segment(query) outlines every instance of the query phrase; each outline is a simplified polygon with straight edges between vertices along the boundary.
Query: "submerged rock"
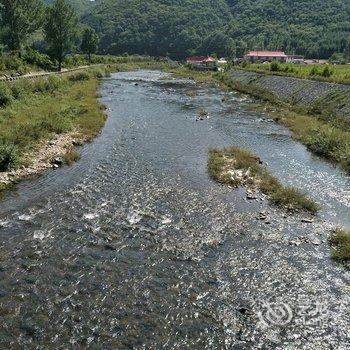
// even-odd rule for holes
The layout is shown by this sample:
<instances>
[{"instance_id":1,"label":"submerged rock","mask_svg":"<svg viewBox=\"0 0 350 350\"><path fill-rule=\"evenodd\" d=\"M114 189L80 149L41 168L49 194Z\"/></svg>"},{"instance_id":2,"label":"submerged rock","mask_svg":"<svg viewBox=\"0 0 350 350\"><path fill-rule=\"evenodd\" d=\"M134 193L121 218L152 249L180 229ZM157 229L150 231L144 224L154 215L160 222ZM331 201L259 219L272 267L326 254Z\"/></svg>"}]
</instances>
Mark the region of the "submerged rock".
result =
<instances>
[{"instance_id":1,"label":"submerged rock","mask_svg":"<svg viewBox=\"0 0 350 350\"><path fill-rule=\"evenodd\" d=\"M306 223L312 223L315 221L313 219L309 218L305 218L301 219L301 222Z\"/></svg>"}]
</instances>

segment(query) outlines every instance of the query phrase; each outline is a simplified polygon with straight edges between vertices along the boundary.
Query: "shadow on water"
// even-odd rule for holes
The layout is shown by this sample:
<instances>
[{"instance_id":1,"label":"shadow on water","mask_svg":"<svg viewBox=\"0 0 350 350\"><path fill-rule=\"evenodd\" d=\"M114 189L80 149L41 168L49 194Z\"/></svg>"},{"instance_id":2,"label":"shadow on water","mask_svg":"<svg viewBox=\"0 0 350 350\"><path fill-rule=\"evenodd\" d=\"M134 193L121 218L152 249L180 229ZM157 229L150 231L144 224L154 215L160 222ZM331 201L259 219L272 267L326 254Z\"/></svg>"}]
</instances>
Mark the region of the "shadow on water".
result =
<instances>
[{"instance_id":1,"label":"shadow on water","mask_svg":"<svg viewBox=\"0 0 350 350\"><path fill-rule=\"evenodd\" d=\"M196 86L189 79L177 80L162 72L140 71L114 74L101 88L102 101L108 108L108 119L101 135L84 147L81 161L71 167L47 172L40 178L22 183L0 206L0 348L71 348L156 349L330 349L347 349L349 336L349 272L331 260L326 238L331 223L349 225L349 179L344 173L310 154L304 147L292 140L288 130L268 120L267 115L249 110L253 101L236 93L226 94L213 87ZM300 215L289 216L267 205L265 200L247 201L244 189L232 190L213 183L206 174L207 149L232 144L246 148L259 155L285 184L300 187L323 205L322 217L311 224L303 223ZM209 110L210 119L195 121L198 108ZM255 218L262 209L269 213L266 222Z\"/></svg>"}]
</instances>

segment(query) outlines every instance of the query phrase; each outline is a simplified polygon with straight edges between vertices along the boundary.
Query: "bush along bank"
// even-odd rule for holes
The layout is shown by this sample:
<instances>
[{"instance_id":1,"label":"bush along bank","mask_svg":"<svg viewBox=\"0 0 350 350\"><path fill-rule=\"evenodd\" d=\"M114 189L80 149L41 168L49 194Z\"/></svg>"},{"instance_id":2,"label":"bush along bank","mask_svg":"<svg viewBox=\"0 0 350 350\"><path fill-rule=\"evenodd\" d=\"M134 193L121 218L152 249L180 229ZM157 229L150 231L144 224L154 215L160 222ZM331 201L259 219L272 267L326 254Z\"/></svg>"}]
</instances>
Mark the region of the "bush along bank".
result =
<instances>
[{"instance_id":1,"label":"bush along bank","mask_svg":"<svg viewBox=\"0 0 350 350\"><path fill-rule=\"evenodd\" d=\"M284 186L272 175L268 171L266 167L262 166L259 158L246 151L236 147L230 147L222 149L213 149L209 151L208 167L208 171L211 177L216 181L223 184L227 184L234 187L244 186L253 191L260 191L266 195L271 203L289 211L305 211L314 214L318 213L319 207L315 202L300 191L294 188Z\"/></svg>"},{"instance_id":2,"label":"bush along bank","mask_svg":"<svg viewBox=\"0 0 350 350\"><path fill-rule=\"evenodd\" d=\"M329 243L331 244L332 248L332 257L336 260L343 262L350 262L350 231L344 229L338 228L334 230L334 231L329 238Z\"/></svg>"},{"instance_id":3,"label":"bush along bank","mask_svg":"<svg viewBox=\"0 0 350 350\"><path fill-rule=\"evenodd\" d=\"M97 99L97 90L100 78L107 76L110 72L105 68L91 68L87 70L58 76L54 75L38 79L21 79L11 83L0 83L0 191L5 189L21 179L37 173L50 166L56 166L66 159L68 163L79 158L72 148L76 145L89 140L99 133L104 124L106 118L103 109Z\"/></svg>"},{"instance_id":4,"label":"bush along bank","mask_svg":"<svg viewBox=\"0 0 350 350\"><path fill-rule=\"evenodd\" d=\"M340 165L350 174L350 86L332 84L286 77L264 75L256 73L241 71L232 71L216 74L216 79L227 88L249 94L266 102L266 108L275 120L287 126L293 131L294 137L307 146L312 152Z\"/></svg>"}]
</instances>

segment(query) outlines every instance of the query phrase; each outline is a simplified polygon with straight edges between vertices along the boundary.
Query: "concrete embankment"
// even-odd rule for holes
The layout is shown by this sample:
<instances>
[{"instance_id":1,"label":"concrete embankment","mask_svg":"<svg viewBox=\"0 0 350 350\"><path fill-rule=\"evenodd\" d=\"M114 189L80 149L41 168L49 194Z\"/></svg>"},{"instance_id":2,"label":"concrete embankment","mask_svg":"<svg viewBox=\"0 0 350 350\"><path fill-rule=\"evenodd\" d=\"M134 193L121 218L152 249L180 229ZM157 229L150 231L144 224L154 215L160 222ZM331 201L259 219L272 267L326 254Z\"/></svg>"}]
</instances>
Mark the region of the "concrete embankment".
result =
<instances>
[{"instance_id":1,"label":"concrete embankment","mask_svg":"<svg viewBox=\"0 0 350 350\"><path fill-rule=\"evenodd\" d=\"M230 71L228 75L231 81L231 85L238 90L275 102L284 102L306 110L311 113L316 114L329 114L341 117L350 118L350 86L310 80L281 76L265 74L236 69Z\"/></svg>"}]
</instances>

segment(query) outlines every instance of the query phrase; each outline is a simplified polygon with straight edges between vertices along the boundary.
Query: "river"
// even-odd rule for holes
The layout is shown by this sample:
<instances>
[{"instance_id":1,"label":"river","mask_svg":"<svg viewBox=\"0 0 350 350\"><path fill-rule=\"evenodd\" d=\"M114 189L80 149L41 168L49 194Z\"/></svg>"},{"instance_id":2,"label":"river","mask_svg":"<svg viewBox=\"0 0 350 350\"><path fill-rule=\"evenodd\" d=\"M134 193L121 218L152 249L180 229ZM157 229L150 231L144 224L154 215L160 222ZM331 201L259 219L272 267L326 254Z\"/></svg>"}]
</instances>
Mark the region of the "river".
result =
<instances>
[{"instance_id":1,"label":"river","mask_svg":"<svg viewBox=\"0 0 350 350\"><path fill-rule=\"evenodd\" d=\"M73 166L47 172L39 178L24 182L8 194L0 206L0 348L107 349L348 349L350 345L350 271L331 259L326 237L335 225L350 227L350 178L344 172L310 153L299 143L293 140L289 130L271 121L265 113L256 110L254 100L237 93L226 93L214 87L197 85L190 79L176 79L157 70L115 73L101 85L101 100L107 107L108 119L100 136L82 148L82 159ZM323 207L313 223L302 222L306 214L290 215L272 207L264 199L248 200L244 189L235 190L213 183L206 171L208 148L229 145L243 147L259 155L281 182L303 189ZM198 108L209 110L210 118L196 122ZM269 220L263 221L255 219L262 210L267 211Z\"/></svg>"}]
</instances>

